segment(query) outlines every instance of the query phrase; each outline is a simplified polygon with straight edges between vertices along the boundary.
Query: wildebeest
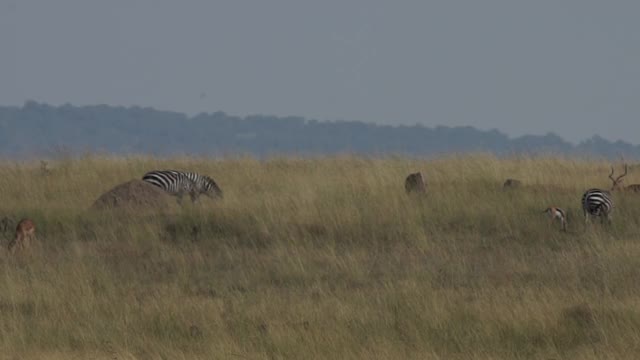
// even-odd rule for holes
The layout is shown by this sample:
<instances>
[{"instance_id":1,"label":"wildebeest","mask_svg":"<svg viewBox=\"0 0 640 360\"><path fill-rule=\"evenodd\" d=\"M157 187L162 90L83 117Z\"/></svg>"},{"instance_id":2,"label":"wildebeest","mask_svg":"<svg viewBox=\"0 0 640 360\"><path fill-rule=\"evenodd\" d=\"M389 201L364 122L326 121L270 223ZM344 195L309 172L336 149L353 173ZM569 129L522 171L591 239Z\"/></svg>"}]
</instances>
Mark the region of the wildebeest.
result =
<instances>
[{"instance_id":1,"label":"wildebeest","mask_svg":"<svg viewBox=\"0 0 640 360\"><path fill-rule=\"evenodd\" d=\"M408 175L405 181L405 190L407 194L416 193L426 193L426 184L423 176L421 172L417 172Z\"/></svg>"},{"instance_id":2,"label":"wildebeest","mask_svg":"<svg viewBox=\"0 0 640 360\"><path fill-rule=\"evenodd\" d=\"M7 232L12 224L13 224L13 220L10 218L6 216L5 216L1 219L0 220L0 231L3 233Z\"/></svg>"},{"instance_id":3,"label":"wildebeest","mask_svg":"<svg viewBox=\"0 0 640 360\"><path fill-rule=\"evenodd\" d=\"M521 186L522 184L522 182L518 180L510 178L504 182L503 187L504 189L511 188L516 188Z\"/></svg>"}]
</instances>

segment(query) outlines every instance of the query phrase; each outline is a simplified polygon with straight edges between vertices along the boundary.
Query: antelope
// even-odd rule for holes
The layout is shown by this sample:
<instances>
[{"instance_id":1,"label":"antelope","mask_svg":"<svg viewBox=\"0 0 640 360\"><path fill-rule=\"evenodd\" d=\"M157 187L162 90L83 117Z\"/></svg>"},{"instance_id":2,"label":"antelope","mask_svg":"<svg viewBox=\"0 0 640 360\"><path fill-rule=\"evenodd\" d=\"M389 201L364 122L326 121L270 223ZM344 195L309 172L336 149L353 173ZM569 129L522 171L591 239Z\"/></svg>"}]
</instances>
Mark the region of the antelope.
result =
<instances>
[{"instance_id":1,"label":"antelope","mask_svg":"<svg viewBox=\"0 0 640 360\"><path fill-rule=\"evenodd\" d=\"M543 211L543 213L547 213L549 216L551 222L552 222L557 219L560 221L561 225L561 230L566 232L567 220L566 212L562 209L558 207L549 207Z\"/></svg>"},{"instance_id":2,"label":"antelope","mask_svg":"<svg viewBox=\"0 0 640 360\"><path fill-rule=\"evenodd\" d=\"M34 222L30 219L22 219L17 225L14 239L9 243L8 248L9 252L14 253L17 249L21 250L25 250L29 248L31 240L35 238L35 226Z\"/></svg>"},{"instance_id":3,"label":"antelope","mask_svg":"<svg viewBox=\"0 0 640 360\"><path fill-rule=\"evenodd\" d=\"M628 171L628 165L624 163L624 173L616 178L613 178L614 172L614 166L611 167L611 172L609 178L612 182L611 192L616 190L623 191L640 192L640 184L634 184L627 186L622 186L624 180L623 178L627 175Z\"/></svg>"},{"instance_id":4,"label":"antelope","mask_svg":"<svg viewBox=\"0 0 640 360\"><path fill-rule=\"evenodd\" d=\"M418 173L413 173L408 175L405 181L405 189L407 194L414 193L426 193L426 185L423 176L421 172L416 172Z\"/></svg>"}]
</instances>

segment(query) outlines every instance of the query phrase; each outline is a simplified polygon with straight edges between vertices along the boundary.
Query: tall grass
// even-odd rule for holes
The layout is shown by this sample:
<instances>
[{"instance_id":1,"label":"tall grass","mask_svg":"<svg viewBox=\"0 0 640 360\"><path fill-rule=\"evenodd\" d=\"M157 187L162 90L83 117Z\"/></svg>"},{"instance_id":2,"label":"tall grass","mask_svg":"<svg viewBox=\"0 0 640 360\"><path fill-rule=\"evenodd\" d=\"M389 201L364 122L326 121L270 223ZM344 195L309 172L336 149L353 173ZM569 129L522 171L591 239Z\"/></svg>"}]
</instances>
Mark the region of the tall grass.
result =
<instances>
[{"instance_id":1,"label":"tall grass","mask_svg":"<svg viewBox=\"0 0 640 360\"><path fill-rule=\"evenodd\" d=\"M29 256L0 256L0 358L239 359L475 359L552 358L609 359L640 358L640 195L614 193L616 205L612 226L582 225L580 194L589 187L609 187L607 162L549 158L514 158L501 160L485 155L445 157L426 161L398 157L382 158L337 157L313 159L279 158L263 161L247 158L219 160L187 158L170 159L89 157L51 162L51 173L42 172L38 163L0 163L0 216L31 217L37 223L38 245ZM148 169L181 168L213 176L226 193L223 202L204 200L171 213L124 214L87 211L94 200L109 188L144 174ZM428 195L411 198L404 193L404 176L419 169L427 176ZM569 209L569 232L563 233L541 213L549 204ZM524 187L504 192L500 186L507 177L522 179ZM1 240L4 247L13 234L4 233ZM632 170L628 182L640 179Z\"/></svg>"}]
</instances>

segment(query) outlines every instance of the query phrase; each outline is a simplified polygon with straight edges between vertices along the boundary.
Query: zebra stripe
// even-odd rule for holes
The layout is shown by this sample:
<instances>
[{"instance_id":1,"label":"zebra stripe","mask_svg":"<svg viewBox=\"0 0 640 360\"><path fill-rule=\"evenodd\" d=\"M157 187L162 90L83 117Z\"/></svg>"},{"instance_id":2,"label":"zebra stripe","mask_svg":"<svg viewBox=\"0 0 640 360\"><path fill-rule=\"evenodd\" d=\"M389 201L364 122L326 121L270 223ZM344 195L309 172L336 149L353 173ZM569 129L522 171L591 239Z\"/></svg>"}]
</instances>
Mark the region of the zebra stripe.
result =
<instances>
[{"instance_id":1,"label":"zebra stripe","mask_svg":"<svg viewBox=\"0 0 640 360\"><path fill-rule=\"evenodd\" d=\"M222 192L214 180L207 176L195 173L172 170L157 170L146 173L143 177L142 180L158 187L169 193L178 197L180 202L184 194L189 194L192 200L195 201L201 193L213 198L222 198Z\"/></svg>"},{"instance_id":2,"label":"zebra stripe","mask_svg":"<svg viewBox=\"0 0 640 360\"><path fill-rule=\"evenodd\" d=\"M613 210L613 201L609 191L598 189L589 189L583 194L582 201L582 206L585 217L585 221L588 221L589 216L600 217L609 221L611 218L611 214Z\"/></svg>"}]
</instances>

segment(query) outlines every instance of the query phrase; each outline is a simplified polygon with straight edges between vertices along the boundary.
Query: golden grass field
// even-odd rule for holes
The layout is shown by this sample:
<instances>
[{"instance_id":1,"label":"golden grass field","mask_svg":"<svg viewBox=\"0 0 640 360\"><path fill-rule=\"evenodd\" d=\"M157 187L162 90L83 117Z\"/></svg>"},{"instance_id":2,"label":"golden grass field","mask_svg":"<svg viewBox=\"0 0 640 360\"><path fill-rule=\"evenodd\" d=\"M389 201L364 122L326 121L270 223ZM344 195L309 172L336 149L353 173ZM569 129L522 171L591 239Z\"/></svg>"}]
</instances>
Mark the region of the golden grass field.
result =
<instances>
[{"instance_id":1,"label":"golden grass field","mask_svg":"<svg viewBox=\"0 0 640 360\"><path fill-rule=\"evenodd\" d=\"M31 217L37 223L38 241L31 254L15 256L0 253L0 359L636 359L640 358L640 194L614 192L616 206L611 227L594 223L585 229L580 206L581 194L589 187L610 187L607 161L516 157L507 159L478 155L419 160L400 157L377 158L339 157L306 159L278 158L262 161L249 158L214 159L126 157L122 158L94 156L50 161L50 174L42 173L39 162L0 162L0 216ZM115 185L142 176L147 170L169 168L195 171L214 177L226 195L219 203L205 198L166 214L150 212L127 214L87 211L96 198ZM428 195L408 198L403 189L406 174L422 170L428 182ZM569 210L569 232L563 233L541 213L550 204ZM509 176L524 181L521 189L503 191L500 185ZM640 168L631 166L626 183L640 182ZM4 249L13 235L5 232L0 239Z\"/></svg>"}]
</instances>

